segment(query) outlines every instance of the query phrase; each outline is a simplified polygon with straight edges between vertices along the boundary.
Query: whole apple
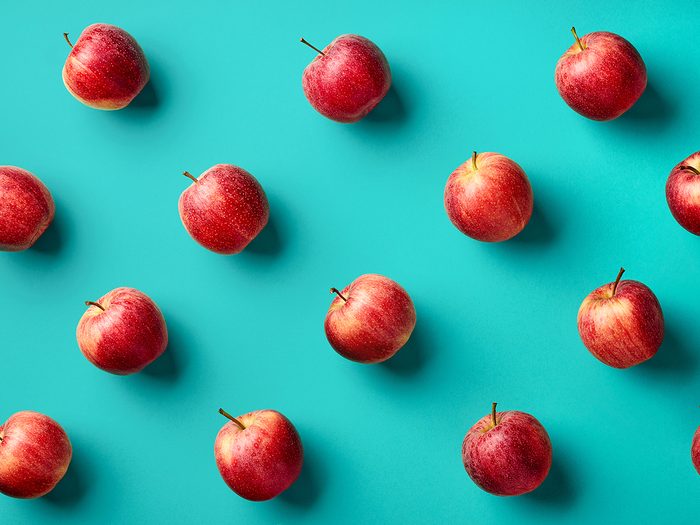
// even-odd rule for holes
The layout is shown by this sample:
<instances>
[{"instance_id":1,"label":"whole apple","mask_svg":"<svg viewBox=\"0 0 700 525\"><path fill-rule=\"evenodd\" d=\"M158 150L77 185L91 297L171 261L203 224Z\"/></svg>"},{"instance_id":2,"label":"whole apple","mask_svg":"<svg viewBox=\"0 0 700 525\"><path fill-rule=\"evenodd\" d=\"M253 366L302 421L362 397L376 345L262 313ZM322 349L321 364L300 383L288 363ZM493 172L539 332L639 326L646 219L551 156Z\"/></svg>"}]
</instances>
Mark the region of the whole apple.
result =
<instances>
[{"instance_id":1,"label":"whole apple","mask_svg":"<svg viewBox=\"0 0 700 525\"><path fill-rule=\"evenodd\" d=\"M330 292L336 294L327 313L325 320L325 330L327 338L334 350L347 359L362 363L378 363L391 358L409 339L416 323L416 313L413 302L407 292L396 282L386 277L375 274L367 274L359 277L341 291L333 287Z\"/></svg>"},{"instance_id":2,"label":"whole apple","mask_svg":"<svg viewBox=\"0 0 700 525\"><path fill-rule=\"evenodd\" d=\"M51 194L44 184L35 176L26 170L12 166L0 166L0 251L20 251L25 250L32 246L48 227L54 218L55 206Z\"/></svg>"},{"instance_id":3,"label":"whole apple","mask_svg":"<svg viewBox=\"0 0 700 525\"><path fill-rule=\"evenodd\" d=\"M89 361L102 370L119 375L133 374L140 371L160 356L166 349L168 342L168 335L165 321L155 302L142 292L133 288L121 287L111 291L96 301L85 301L88 308L79 321L76 333L79 348Z\"/></svg>"},{"instance_id":4,"label":"whole apple","mask_svg":"<svg viewBox=\"0 0 700 525\"><path fill-rule=\"evenodd\" d=\"M27 499L40 497L53 490L66 473L72 458L72 447L68 437L60 425L48 416L33 411L23 411L13 414L0 428L0 493L13 497Z\"/></svg>"},{"instance_id":5,"label":"whole apple","mask_svg":"<svg viewBox=\"0 0 700 525\"><path fill-rule=\"evenodd\" d=\"M62 74L64 83L69 92L82 103L93 108L104 110L115 110L124 108L139 94L150 78L149 65L141 48L134 38L124 30L109 24L98 23L89 26L82 32L75 45L71 44L67 32L63 35L72 49L65 63Z\"/></svg>"},{"instance_id":6,"label":"whole apple","mask_svg":"<svg viewBox=\"0 0 700 525\"><path fill-rule=\"evenodd\" d=\"M290 487L299 476L303 465L303 449L300 437L292 423L282 414L273 410L264 410L254 411L236 418L221 409L218 411L230 420L218 433L215 443L215 460L221 476L230 488L241 497L253 501L262 501L272 499Z\"/></svg>"},{"instance_id":7,"label":"whole apple","mask_svg":"<svg viewBox=\"0 0 700 525\"><path fill-rule=\"evenodd\" d=\"M481 489L492 494L502 496L513 496L528 493L539 487L548 475L552 462L552 446L546 430L536 418L524 412L514 411L496 412L496 403L492 403L492 413L484 416L465 435L462 446L462 458L464 466L469 476Z\"/></svg>"},{"instance_id":8,"label":"whole apple","mask_svg":"<svg viewBox=\"0 0 700 525\"><path fill-rule=\"evenodd\" d=\"M193 180L192 185L182 192L179 201L179 212L182 223L193 239L205 248L220 254L235 254L240 252L263 230L269 219L269 205L265 192L259 183L250 173L239 167L226 164L217 164L196 178L186 171L184 175Z\"/></svg>"},{"instance_id":9,"label":"whole apple","mask_svg":"<svg viewBox=\"0 0 700 525\"><path fill-rule=\"evenodd\" d=\"M316 51L317 55L305 69L303 73L302 83L305 96L317 111L328 118L338 122L351 123L361 120L384 98L391 85L391 72L386 58L380 49L368 39L358 35L347 34L339 36L321 51L307 42L302 37L301 41Z\"/></svg>"},{"instance_id":10,"label":"whole apple","mask_svg":"<svg viewBox=\"0 0 700 525\"><path fill-rule=\"evenodd\" d=\"M645 65L640 55L630 42L618 35L608 32L594 32L579 38L572 26L575 42L561 57L557 63L555 71L555 84L562 98L573 110L590 119L604 121L615 119L631 108L641 96L647 86L647 74Z\"/></svg>"},{"instance_id":11,"label":"whole apple","mask_svg":"<svg viewBox=\"0 0 700 525\"><path fill-rule=\"evenodd\" d=\"M691 455L692 461L695 467L700 475L700 428L699 426L695 433L692 441L691 450Z\"/></svg>"},{"instance_id":12,"label":"whole apple","mask_svg":"<svg viewBox=\"0 0 700 525\"><path fill-rule=\"evenodd\" d=\"M520 166L509 158L497 153L478 153L474 152L470 161L461 164L449 177L444 192L444 205L449 219L464 234L474 239L487 242L498 242L508 240L522 231L530 220L534 206L532 189L526 174Z\"/></svg>"},{"instance_id":13,"label":"whole apple","mask_svg":"<svg viewBox=\"0 0 700 525\"><path fill-rule=\"evenodd\" d=\"M653 292L641 282L630 280L620 281L625 269L621 268L614 282L601 286L589 294L581 304L578 314L578 331L585 346L594 356L607 365L617 368L627 368L646 361L655 355L662 343L664 335L664 319L660 304Z\"/></svg>"},{"instance_id":14,"label":"whole apple","mask_svg":"<svg viewBox=\"0 0 700 525\"><path fill-rule=\"evenodd\" d=\"M700 235L700 152L696 152L674 167L667 180L666 187L666 197L669 208L674 218L683 228L696 235Z\"/></svg>"}]
</instances>

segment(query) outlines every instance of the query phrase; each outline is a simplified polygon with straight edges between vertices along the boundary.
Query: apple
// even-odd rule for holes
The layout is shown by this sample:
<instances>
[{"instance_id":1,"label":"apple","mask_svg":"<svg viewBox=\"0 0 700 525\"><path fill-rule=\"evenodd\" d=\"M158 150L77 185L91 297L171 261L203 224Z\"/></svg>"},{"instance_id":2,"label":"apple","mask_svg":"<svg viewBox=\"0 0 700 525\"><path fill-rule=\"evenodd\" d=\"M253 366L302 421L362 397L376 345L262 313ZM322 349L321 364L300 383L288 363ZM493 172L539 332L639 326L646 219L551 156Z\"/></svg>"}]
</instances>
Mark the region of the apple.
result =
<instances>
[{"instance_id":1,"label":"apple","mask_svg":"<svg viewBox=\"0 0 700 525\"><path fill-rule=\"evenodd\" d=\"M666 196L668 205L673 216L683 228L696 235L700 235L700 152L696 152L674 167L667 180L666 187Z\"/></svg>"},{"instance_id":2,"label":"apple","mask_svg":"<svg viewBox=\"0 0 700 525\"><path fill-rule=\"evenodd\" d=\"M133 374L140 371L160 356L166 349L168 342L168 335L165 321L155 302L138 290L126 287L120 287L111 291L96 301L85 301L88 308L79 321L76 333L79 348L87 359L98 368L117 375Z\"/></svg>"},{"instance_id":3,"label":"apple","mask_svg":"<svg viewBox=\"0 0 700 525\"><path fill-rule=\"evenodd\" d=\"M592 120L605 121L615 119L631 108L641 96L647 86L647 76L646 67L640 55L630 42L618 35L608 32L593 32L579 38L574 28L571 28L575 42L561 57L557 63L555 71L555 83L560 95L573 110Z\"/></svg>"},{"instance_id":4,"label":"apple","mask_svg":"<svg viewBox=\"0 0 700 525\"><path fill-rule=\"evenodd\" d=\"M230 420L219 430L215 443L215 458L218 469L223 479L230 488L241 497L253 501L262 501L272 499L290 487L298 477L302 469L304 455L301 439L293 424L282 414L273 410L260 410L251 412L236 418L220 408L220 413Z\"/></svg>"},{"instance_id":5,"label":"apple","mask_svg":"<svg viewBox=\"0 0 700 525\"><path fill-rule=\"evenodd\" d=\"M17 498L28 499L40 497L52 491L66 473L72 458L72 447L69 439L62 427L48 416L33 411L23 411L13 414L0 428L0 493Z\"/></svg>"},{"instance_id":6,"label":"apple","mask_svg":"<svg viewBox=\"0 0 700 525\"><path fill-rule=\"evenodd\" d=\"M325 319L325 330L327 338L334 350L347 359L362 363L378 363L391 358L408 340L416 324L416 313L413 302L407 292L396 282L386 277L375 274L367 274L359 277L341 291L333 287L330 292L336 295L330 306Z\"/></svg>"},{"instance_id":7,"label":"apple","mask_svg":"<svg viewBox=\"0 0 700 525\"><path fill-rule=\"evenodd\" d=\"M533 209L533 193L529 180L521 167L509 158L497 153L473 153L471 160L463 163L449 176L444 193L444 205L449 219L464 234L474 239L487 242L498 242L508 240L522 231L530 220Z\"/></svg>"},{"instance_id":8,"label":"apple","mask_svg":"<svg viewBox=\"0 0 700 525\"><path fill-rule=\"evenodd\" d=\"M607 365L617 368L627 368L643 362L654 356L661 345L664 335L664 319L660 304L653 292L641 282L630 280L620 281L625 270L621 268L615 281L604 285L591 292L583 301L578 312L578 331L585 346L594 356Z\"/></svg>"},{"instance_id":9,"label":"apple","mask_svg":"<svg viewBox=\"0 0 700 525\"><path fill-rule=\"evenodd\" d=\"M691 447L691 456L694 466L700 475L700 428L699 426L694 435Z\"/></svg>"},{"instance_id":10,"label":"apple","mask_svg":"<svg viewBox=\"0 0 700 525\"><path fill-rule=\"evenodd\" d=\"M328 118L341 123L352 123L361 120L385 97L391 85L391 72L386 58L380 49L368 39L358 35L347 34L339 36L321 51L302 38L301 42L315 50L317 54L303 72L302 84L306 98L317 111Z\"/></svg>"},{"instance_id":11,"label":"apple","mask_svg":"<svg viewBox=\"0 0 700 525\"><path fill-rule=\"evenodd\" d=\"M269 205L265 192L259 183L252 175L242 168L227 164L217 164L206 171L197 179L188 172L183 173L194 182L181 194L179 201L179 212L182 223L193 239L205 248L220 254L235 254L240 252L263 230L269 219Z\"/></svg>"},{"instance_id":12,"label":"apple","mask_svg":"<svg viewBox=\"0 0 700 525\"><path fill-rule=\"evenodd\" d=\"M141 48L134 38L121 28L107 24L99 23L87 26L74 45L69 41L68 33L64 33L64 37L72 49L65 63L62 74L64 83L69 92L78 100L89 107L104 110L115 110L124 108L139 94L150 78L149 65Z\"/></svg>"},{"instance_id":13,"label":"apple","mask_svg":"<svg viewBox=\"0 0 700 525\"><path fill-rule=\"evenodd\" d=\"M35 176L26 170L12 166L0 166L0 251L21 251L30 248L44 232L53 220L55 212L55 206L51 194L44 184Z\"/></svg>"},{"instance_id":14,"label":"apple","mask_svg":"<svg viewBox=\"0 0 700 525\"><path fill-rule=\"evenodd\" d=\"M496 403L492 403L492 413L484 416L466 433L462 446L462 460L467 473L477 486L489 493L501 496L513 496L528 493L539 487L548 475L552 462L552 446L546 430L536 418L529 414L517 411L496 412Z\"/></svg>"}]
</instances>

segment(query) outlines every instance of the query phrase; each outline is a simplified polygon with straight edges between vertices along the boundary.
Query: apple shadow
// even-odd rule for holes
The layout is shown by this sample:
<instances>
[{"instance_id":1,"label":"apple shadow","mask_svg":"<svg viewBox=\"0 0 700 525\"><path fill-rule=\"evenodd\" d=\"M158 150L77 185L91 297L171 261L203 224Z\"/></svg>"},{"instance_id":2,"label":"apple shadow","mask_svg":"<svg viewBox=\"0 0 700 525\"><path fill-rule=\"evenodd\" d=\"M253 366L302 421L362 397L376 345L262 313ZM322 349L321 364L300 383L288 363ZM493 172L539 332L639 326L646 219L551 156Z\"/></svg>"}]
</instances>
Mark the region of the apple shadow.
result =
<instances>
[{"instance_id":1,"label":"apple shadow","mask_svg":"<svg viewBox=\"0 0 700 525\"><path fill-rule=\"evenodd\" d=\"M257 256L262 256L273 257L278 255L283 249L282 237L281 237L275 216L271 212L267 225L249 245L244 249L243 254L247 253Z\"/></svg>"},{"instance_id":2,"label":"apple shadow","mask_svg":"<svg viewBox=\"0 0 700 525\"><path fill-rule=\"evenodd\" d=\"M304 461L301 473L293 485L279 496L279 500L284 503L298 507L309 508L315 503L320 495L322 482L322 472L320 466L316 461L316 457L313 451L313 447L306 442L304 444Z\"/></svg>"},{"instance_id":3,"label":"apple shadow","mask_svg":"<svg viewBox=\"0 0 700 525\"><path fill-rule=\"evenodd\" d=\"M375 124L398 123L404 121L407 116L406 106L403 101L399 93L396 89L393 83L385 96L380 102L363 120Z\"/></svg>"},{"instance_id":4,"label":"apple shadow","mask_svg":"<svg viewBox=\"0 0 700 525\"><path fill-rule=\"evenodd\" d=\"M54 218L54 219L45 232L41 235L30 249L38 253L48 255L55 255L60 252L64 242L64 233L65 229L63 221L64 219L58 210Z\"/></svg>"},{"instance_id":5,"label":"apple shadow","mask_svg":"<svg viewBox=\"0 0 700 525\"><path fill-rule=\"evenodd\" d=\"M424 323L419 319L407 343L391 358L379 364L381 368L397 376L409 377L415 375L423 369L428 358L428 349L427 340L424 335Z\"/></svg>"},{"instance_id":6,"label":"apple shadow","mask_svg":"<svg viewBox=\"0 0 700 525\"><path fill-rule=\"evenodd\" d=\"M143 370L143 375L149 378L166 383L173 383L177 381L181 375L183 370L182 356L184 349L188 346L183 340L181 336L180 326L169 316L164 314L168 329L168 344L163 354L157 359Z\"/></svg>"},{"instance_id":7,"label":"apple shadow","mask_svg":"<svg viewBox=\"0 0 700 525\"><path fill-rule=\"evenodd\" d=\"M658 126L669 123L673 118L676 112L672 103L657 90L654 83L650 79L644 92L638 101L624 114L619 118L612 121L622 126L630 127L636 130L648 128L651 131L658 131Z\"/></svg>"},{"instance_id":8,"label":"apple shadow","mask_svg":"<svg viewBox=\"0 0 700 525\"><path fill-rule=\"evenodd\" d=\"M142 90L131 102L127 107L127 109L131 109L139 111L144 111L152 110L158 107L160 103L159 91L153 77L152 77Z\"/></svg>"},{"instance_id":9,"label":"apple shadow","mask_svg":"<svg viewBox=\"0 0 700 525\"><path fill-rule=\"evenodd\" d=\"M665 328L664 340L661 347L655 356L636 367L631 368L634 371L638 371L643 374L650 373L662 375L666 374L673 375L675 380L679 380L685 378L695 378L698 362L697 355L691 350L682 337L683 331L677 331L672 323L667 320Z\"/></svg>"},{"instance_id":10,"label":"apple shadow","mask_svg":"<svg viewBox=\"0 0 700 525\"><path fill-rule=\"evenodd\" d=\"M76 452L77 447L74 447L72 460L64 477L53 490L41 499L51 505L58 507L74 507L83 499L87 491L88 486L89 470L86 465L80 451Z\"/></svg>"},{"instance_id":11,"label":"apple shadow","mask_svg":"<svg viewBox=\"0 0 700 525\"><path fill-rule=\"evenodd\" d=\"M570 478L566 471L561 465L555 454L550 471L547 477L540 487L522 497L527 501L534 502L538 504L555 505L568 505L573 502L576 496L575 491ZM553 453L557 454L557 450Z\"/></svg>"},{"instance_id":12,"label":"apple shadow","mask_svg":"<svg viewBox=\"0 0 700 525\"><path fill-rule=\"evenodd\" d=\"M521 244L536 245L549 244L556 238L556 231L541 208L541 206L535 198L533 210L530 220L524 229L512 239L512 242Z\"/></svg>"}]
</instances>

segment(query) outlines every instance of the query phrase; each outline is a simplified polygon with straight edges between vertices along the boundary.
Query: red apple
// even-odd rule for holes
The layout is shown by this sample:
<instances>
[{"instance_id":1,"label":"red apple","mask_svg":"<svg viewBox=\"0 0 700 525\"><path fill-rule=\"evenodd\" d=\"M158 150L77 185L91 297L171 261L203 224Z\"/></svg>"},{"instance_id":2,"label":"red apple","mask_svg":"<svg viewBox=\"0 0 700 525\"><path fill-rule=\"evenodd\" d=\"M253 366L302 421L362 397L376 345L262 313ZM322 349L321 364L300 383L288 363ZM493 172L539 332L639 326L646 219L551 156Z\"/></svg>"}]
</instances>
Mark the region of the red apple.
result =
<instances>
[{"instance_id":1,"label":"red apple","mask_svg":"<svg viewBox=\"0 0 700 525\"><path fill-rule=\"evenodd\" d=\"M691 455L692 461L695 467L700 475L700 428L699 426L694 435L691 447Z\"/></svg>"},{"instance_id":2,"label":"red apple","mask_svg":"<svg viewBox=\"0 0 700 525\"><path fill-rule=\"evenodd\" d=\"M449 177L444 192L444 205L451 222L466 235L477 240L489 242L499 242L512 238L523 230L529 221L533 210L533 192L526 174L518 164L505 156L495 153L478 153L474 152L471 160L460 165Z\"/></svg>"},{"instance_id":3,"label":"red apple","mask_svg":"<svg viewBox=\"0 0 700 525\"><path fill-rule=\"evenodd\" d=\"M505 496L521 495L532 491L542 484L549 472L552 462L552 446L546 430L536 418L524 412L514 411L496 412L496 403L492 404L492 413L483 417L467 432L462 445L462 457L464 466L469 476L481 489L494 495Z\"/></svg>"},{"instance_id":4,"label":"red apple","mask_svg":"<svg viewBox=\"0 0 700 525\"><path fill-rule=\"evenodd\" d=\"M53 490L66 473L72 458L72 447L68 437L60 425L48 416L33 411L24 411L13 414L0 428L0 493L13 497L27 499L40 497Z\"/></svg>"},{"instance_id":5,"label":"red apple","mask_svg":"<svg viewBox=\"0 0 700 525\"><path fill-rule=\"evenodd\" d=\"M616 368L627 368L648 360L655 355L661 345L664 335L664 320L661 307L656 297L648 287L637 281L630 280L620 281L624 271L621 267L615 282L603 285L592 292L583 300L578 313L578 328L581 339L588 350L603 363Z\"/></svg>"},{"instance_id":6,"label":"red apple","mask_svg":"<svg viewBox=\"0 0 700 525\"><path fill-rule=\"evenodd\" d=\"M666 185L666 196L668 205L673 216L683 228L696 235L700 235L700 152L696 152L674 167L668 178Z\"/></svg>"},{"instance_id":7,"label":"red apple","mask_svg":"<svg viewBox=\"0 0 700 525\"><path fill-rule=\"evenodd\" d=\"M282 414L273 410L264 410L254 411L236 418L221 409L218 411L230 420L218 433L215 443L215 460L221 476L230 488L240 496L251 501L262 501L274 498L291 486L298 477L302 469L303 461L303 449L300 437L292 423Z\"/></svg>"},{"instance_id":8,"label":"red apple","mask_svg":"<svg viewBox=\"0 0 700 525\"><path fill-rule=\"evenodd\" d=\"M25 250L32 246L48 227L54 218L55 210L54 202L49 191L39 179L29 172L21 168L10 166L0 166L0 251L20 251Z\"/></svg>"},{"instance_id":9,"label":"red apple","mask_svg":"<svg viewBox=\"0 0 700 525\"><path fill-rule=\"evenodd\" d=\"M158 307L147 295L133 288L121 287L111 291L96 301L85 301L88 308L79 321L76 332L78 344L85 357L98 368L117 375L125 375L138 372L154 361L165 351L168 341L168 335L165 321Z\"/></svg>"},{"instance_id":10,"label":"red apple","mask_svg":"<svg viewBox=\"0 0 700 525\"><path fill-rule=\"evenodd\" d=\"M64 36L72 49L65 63L62 74L64 83L69 92L79 101L93 108L104 110L114 110L124 108L138 95L149 80L150 72L149 65L141 48L134 38L127 32L113 25L99 23L87 26L73 46L66 32Z\"/></svg>"},{"instance_id":11,"label":"red apple","mask_svg":"<svg viewBox=\"0 0 700 525\"><path fill-rule=\"evenodd\" d=\"M269 205L265 192L259 183L250 173L236 166L225 164L217 164L196 178L187 172L183 174L193 180L193 184L182 192L179 201L179 212L182 223L192 238L205 248L220 254L235 254L241 252L265 227L269 219Z\"/></svg>"},{"instance_id":12,"label":"red apple","mask_svg":"<svg viewBox=\"0 0 700 525\"><path fill-rule=\"evenodd\" d=\"M594 32L586 35L579 39L574 28L571 28L576 42L560 57L555 70L555 83L562 98L573 110L586 117L594 120L603 121L615 119L631 108L641 96L647 86L647 74L645 65L640 55L631 43L618 35L608 32Z\"/></svg>"},{"instance_id":13,"label":"red apple","mask_svg":"<svg viewBox=\"0 0 700 525\"><path fill-rule=\"evenodd\" d=\"M362 36L349 34L339 36L321 51L307 42L302 37L301 41L319 53L306 68L303 73L302 83L305 96L317 111L328 118L343 123L352 123L361 120L384 98L391 85L391 72L385 56L375 44Z\"/></svg>"},{"instance_id":14,"label":"red apple","mask_svg":"<svg viewBox=\"0 0 700 525\"><path fill-rule=\"evenodd\" d=\"M334 350L347 359L362 363L375 363L384 361L392 357L408 340L415 326L416 320L416 312L410 296L398 283L386 277L375 274L367 274L359 277L341 291L331 287L331 292L337 294L331 304L325 319L325 330L327 338Z\"/></svg>"}]
</instances>

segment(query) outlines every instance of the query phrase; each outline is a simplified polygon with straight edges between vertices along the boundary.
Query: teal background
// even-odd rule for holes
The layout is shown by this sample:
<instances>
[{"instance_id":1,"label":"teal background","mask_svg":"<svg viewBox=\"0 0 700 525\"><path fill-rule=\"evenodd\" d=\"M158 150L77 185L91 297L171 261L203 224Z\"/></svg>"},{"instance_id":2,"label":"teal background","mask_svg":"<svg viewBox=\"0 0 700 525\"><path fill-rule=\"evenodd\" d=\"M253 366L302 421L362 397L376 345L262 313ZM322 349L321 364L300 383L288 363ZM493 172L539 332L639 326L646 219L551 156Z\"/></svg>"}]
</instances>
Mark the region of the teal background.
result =
<instances>
[{"instance_id":1,"label":"teal background","mask_svg":"<svg viewBox=\"0 0 700 525\"><path fill-rule=\"evenodd\" d=\"M0 162L30 169L48 185L57 203L56 222L31 251L0 254L0 420L23 408L45 412L63 424L74 444L74 461L65 480L49 497L29 502L0 497L2 523L432 523L577 524L698 523L700 480L689 459L690 440L700 420L699 240L674 223L665 203L664 184L671 167L698 148L700 47L695 44L700 6L693 2L391 2L179 2L71 2L7 2L3 5ZM297 425L307 450L304 471L296 486L272 502L252 503L239 498L221 481L212 456L221 407L236 414L262 408L278 408ZM328 345L322 328L331 286L341 287L367 271L384 274L403 284L414 298L419 320L410 344L390 363L366 367L343 360ZM616 31L637 46L649 69L649 87L637 105L619 120L602 124L581 118L560 100L553 82L554 63L572 42L571 24L582 34L597 30ZM474 150L505 153L524 167L534 187L536 213L523 235L493 246L467 239L449 223L441 203L445 180ZM529 411L546 426L554 445L554 465L548 480L535 493L517 498L498 498L480 491L464 473L459 452L464 433L494 402L501 408ZM582 346L576 330L576 311L587 292L614 279L620 265L656 292L668 321L666 341L655 359L628 371L613 370L597 362ZM189 183L180 172L200 173L215 163L235 163L255 174L271 199L271 224L243 254L226 258L207 252L190 239L178 220L177 199ZM121 285L137 287L153 297L164 312L172 340L167 354L143 373L129 377L110 376L91 366L78 351L74 333L84 302ZM392 67L395 87L374 113L358 125L341 125L320 117L304 99L300 75L314 53L298 42L301 35L319 47L347 31L368 36L383 49ZM110 22L129 30L143 46L152 67L152 82L129 109L102 113L78 104L63 87L60 70L69 51L61 32L75 38L92 22Z\"/></svg>"}]
</instances>

